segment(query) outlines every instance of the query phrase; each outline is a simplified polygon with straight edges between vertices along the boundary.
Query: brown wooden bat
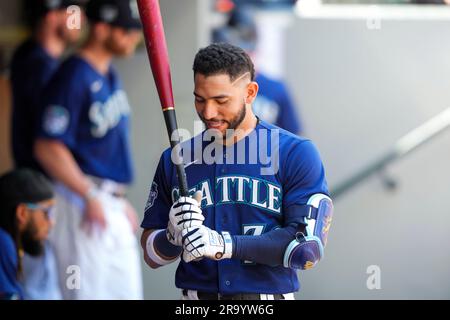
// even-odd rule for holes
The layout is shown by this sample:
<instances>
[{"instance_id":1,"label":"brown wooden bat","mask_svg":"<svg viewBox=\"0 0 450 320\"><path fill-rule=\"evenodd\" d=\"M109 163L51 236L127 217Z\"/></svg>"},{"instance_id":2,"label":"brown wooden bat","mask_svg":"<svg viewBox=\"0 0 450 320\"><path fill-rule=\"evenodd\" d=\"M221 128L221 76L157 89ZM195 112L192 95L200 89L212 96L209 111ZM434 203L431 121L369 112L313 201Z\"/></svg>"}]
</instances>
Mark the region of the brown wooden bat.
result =
<instances>
[{"instance_id":1,"label":"brown wooden bat","mask_svg":"<svg viewBox=\"0 0 450 320\"><path fill-rule=\"evenodd\" d=\"M154 79L158 93L172 149L175 149L175 154L178 155L179 142L178 129L175 112L169 59L164 30L160 9L159 0L137 0L140 16L143 26L144 36L148 55ZM181 196L188 196L189 191L184 166L180 156L175 162Z\"/></svg>"}]
</instances>

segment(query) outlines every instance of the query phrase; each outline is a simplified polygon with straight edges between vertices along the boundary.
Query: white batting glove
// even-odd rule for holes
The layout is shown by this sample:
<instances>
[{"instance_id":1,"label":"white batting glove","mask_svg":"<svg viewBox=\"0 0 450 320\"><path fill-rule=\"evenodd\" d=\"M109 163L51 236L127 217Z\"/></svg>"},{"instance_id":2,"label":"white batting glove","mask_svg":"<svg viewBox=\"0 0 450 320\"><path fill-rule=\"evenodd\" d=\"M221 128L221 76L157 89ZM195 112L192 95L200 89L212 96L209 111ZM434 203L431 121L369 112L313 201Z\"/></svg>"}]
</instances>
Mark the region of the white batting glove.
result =
<instances>
[{"instance_id":1,"label":"white batting glove","mask_svg":"<svg viewBox=\"0 0 450 320\"><path fill-rule=\"evenodd\" d=\"M174 227L170 221L169 220L166 230L166 236L169 242L177 246L182 246L182 238L181 231L177 231Z\"/></svg>"},{"instance_id":2,"label":"white batting glove","mask_svg":"<svg viewBox=\"0 0 450 320\"><path fill-rule=\"evenodd\" d=\"M218 260L230 258L232 257L232 240L230 235L227 231L220 234L214 230L212 230L205 226L201 225L200 226L191 228L184 229L182 232L183 250L183 260L188 263L194 260L198 260L204 257L214 260Z\"/></svg>"},{"instance_id":3,"label":"white batting glove","mask_svg":"<svg viewBox=\"0 0 450 320\"><path fill-rule=\"evenodd\" d=\"M166 230L166 235L168 239L172 244L180 246L182 245L181 235L181 231L186 228L193 227L201 226L205 218L202 213L199 202L195 199L190 197L180 197L180 199L173 204L170 210L169 215L169 219L168 226Z\"/></svg>"}]
</instances>

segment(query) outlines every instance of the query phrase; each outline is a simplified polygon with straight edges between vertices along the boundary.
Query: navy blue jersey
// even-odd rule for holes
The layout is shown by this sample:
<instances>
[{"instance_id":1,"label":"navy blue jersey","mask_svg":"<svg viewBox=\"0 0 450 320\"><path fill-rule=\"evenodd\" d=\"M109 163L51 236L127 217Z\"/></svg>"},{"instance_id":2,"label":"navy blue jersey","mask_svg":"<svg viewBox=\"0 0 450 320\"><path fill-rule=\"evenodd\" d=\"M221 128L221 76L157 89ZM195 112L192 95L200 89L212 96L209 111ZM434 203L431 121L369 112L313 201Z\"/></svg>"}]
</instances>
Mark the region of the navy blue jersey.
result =
<instances>
[{"instance_id":1,"label":"navy blue jersey","mask_svg":"<svg viewBox=\"0 0 450 320\"><path fill-rule=\"evenodd\" d=\"M34 127L34 122L37 115L43 89L50 79L56 70L58 65L58 60L49 55L40 45L33 40L28 40L18 48L14 54L11 64L11 80L13 99L12 122L12 145L14 162L17 167L30 167L36 169L40 169L33 157Z\"/></svg>"},{"instance_id":2,"label":"navy blue jersey","mask_svg":"<svg viewBox=\"0 0 450 320\"><path fill-rule=\"evenodd\" d=\"M129 139L129 122L130 108L126 94L123 90L117 74L112 65L106 75L101 74L82 58L74 55L62 64L44 92L43 103L40 113L37 134L40 138L45 138L59 140L69 148L81 169L86 174L123 183L131 183L133 176Z\"/></svg>"},{"instance_id":3,"label":"navy blue jersey","mask_svg":"<svg viewBox=\"0 0 450 320\"><path fill-rule=\"evenodd\" d=\"M252 106L255 114L262 120L275 125L292 133L296 134L300 134L302 131L301 123L293 102L284 83L280 81L266 77L265 75L258 73L255 79L259 86L258 94Z\"/></svg>"},{"instance_id":4,"label":"navy blue jersey","mask_svg":"<svg viewBox=\"0 0 450 320\"><path fill-rule=\"evenodd\" d=\"M19 299L23 298L23 294L22 289L18 281L17 275L18 269L18 257L15 245L11 236L7 232L0 228L0 300L5 299Z\"/></svg>"},{"instance_id":5,"label":"navy blue jersey","mask_svg":"<svg viewBox=\"0 0 450 320\"><path fill-rule=\"evenodd\" d=\"M328 193L322 161L315 147L311 142L260 120L252 133L233 146L222 147L220 156L215 152L215 163L208 162L200 158L208 153L213 143L203 141L202 134L183 144L183 157L190 155L192 159L184 160L191 194L200 189L202 193L201 207L205 216L204 225L219 232L226 231L233 235L258 235L284 226L284 213L290 206L306 204L310 196L316 193ZM204 258L200 261L187 263L181 260L176 273L176 287L225 294L248 293L285 293L297 291L299 287L296 271L282 266L271 266L233 259L215 261ZM148 229L163 229L167 227L170 207L179 195L177 178L175 168L171 160L171 150L167 149L162 155L155 176L145 210L145 214L141 227ZM274 165L264 157L259 157L256 162L254 156L265 152L278 165ZM243 148L246 159L239 159L239 148ZM266 144L263 139L267 139L268 150L263 150ZM186 146L193 148L189 151Z\"/></svg>"}]
</instances>

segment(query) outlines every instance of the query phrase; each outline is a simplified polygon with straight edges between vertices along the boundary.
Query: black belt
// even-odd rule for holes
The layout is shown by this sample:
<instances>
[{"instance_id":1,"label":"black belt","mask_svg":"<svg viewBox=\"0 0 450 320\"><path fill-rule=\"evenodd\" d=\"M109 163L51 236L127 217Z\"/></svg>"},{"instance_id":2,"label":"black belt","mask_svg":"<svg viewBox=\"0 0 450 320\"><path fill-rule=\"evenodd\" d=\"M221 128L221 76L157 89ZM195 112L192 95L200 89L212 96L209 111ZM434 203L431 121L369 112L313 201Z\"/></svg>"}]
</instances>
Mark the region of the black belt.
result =
<instances>
[{"instance_id":1,"label":"black belt","mask_svg":"<svg viewBox=\"0 0 450 320\"><path fill-rule=\"evenodd\" d=\"M225 295L220 294L216 293L204 292L196 291L198 299L201 300L261 300L261 294L251 293L244 293ZM281 294L271 294L272 297L273 295L273 300L285 300L284 296ZM184 296L188 296L188 290L184 289L183 288L182 293Z\"/></svg>"}]
</instances>

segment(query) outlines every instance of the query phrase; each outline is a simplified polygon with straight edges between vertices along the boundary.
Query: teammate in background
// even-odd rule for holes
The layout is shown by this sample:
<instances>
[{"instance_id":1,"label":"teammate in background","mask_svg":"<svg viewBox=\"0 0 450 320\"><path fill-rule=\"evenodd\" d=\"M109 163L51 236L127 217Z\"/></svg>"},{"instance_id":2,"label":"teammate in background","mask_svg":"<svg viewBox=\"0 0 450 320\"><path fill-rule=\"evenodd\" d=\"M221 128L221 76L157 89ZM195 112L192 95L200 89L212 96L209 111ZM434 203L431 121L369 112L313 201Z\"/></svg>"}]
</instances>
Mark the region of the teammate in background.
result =
<instances>
[{"instance_id":1,"label":"teammate in background","mask_svg":"<svg viewBox=\"0 0 450 320\"><path fill-rule=\"evenodd\" d=\"M183 299L293 299L293 293L299 289L296 270L312 268L322 257L332 216L333 206L328 194L323 165L318 152L311 141L304 139L257 118L251 109L258 92L258 85L254 80L255 71L251 60L244 50L229 44L222 43L208 46L197 53L193 66L195 106L199 117L208 128L202 134L182 144L186 173L191 194L200 190L200 198L180 197L175 167L171 159L171 150L167 149L162 155L152 185L141 226L144 230L141 239L145 261L153 268L169 264L182 255L176 274L175 285L182 290ZM259 155L258 161L250 160L255 154Z\"/></svg>"},{"instance_id":2,"label":"teammate in background","mask_svg":"<svg viewBox=\"0 0 450 320\"><path fill-rule=\"evenodd\" d=\"M39 168L33 156L34 124L43 89L57 69L61 57L69 45L73 44L80 38L81 28L68 29L67 22L69 15L66 9L77 1L59 0L52 1L44 0L26 0L24 4L32 34L14 53L11 64L11 80L13 96L12 143L15 167L22 167Z\"/></svg>"},{"instance_id":3,"label":"teammate in background","mask_svg":"<svg viewBox=\"0 0 450 320\"><path fill-rule=\"evenodd\" d=\"M90 30L86 41L78 53L68 58L61 66L46 89L34 151L37 159L56 184L56 215L57 223L50 239L55 247L58 263L60 280L65 286L69 272L75 281L62 288L64 299L142 299L141 273L138 248L134 232L137 228L137 215L125 196L126 188L133 180L133 172L129 139L129 127L130 107L117 72L111 63L113 58L131 56L141 38L141 27L136 0L92 0L86 4L86 15L90 24Z\"/></svg>"},{"instance_id":4,"label":"teammate in background","mask_svg":"<svg viewBox=\"0 0 450 320\"><path fill-rule=\"evenodd\" d=\"M41 173L28 169L18 169L7 173L0 177L0 293L0 300L19 299L24 299L23 289L18 281L22 274L22 258L24 251L32 256L43 254L44 246L44 241L47 237L52 224L49 214L54 204L52 185Z\"/></svg>"},{"instance_id":5,"label":"teammate in background","mask_svg":"<svg viewBox=\"0 0 450 320\"><path fill-rule=\"evenodd\" d=\"M11 79L13 98L12 127L12 138L13 156L16 167L25 167L40 169L33 156L34 126L43 89L58 67L59 60L69 45L74 44L79 38L81 33L82 13L80 9L78 20L81 24L70 29L67 22L70 17L66 9L78 1L58 0L53 1L45 0L26 0L24 4L27 17L32 31L31 36L15 51L11 64ZM61 299L57 275L55 258L50 244L46 243L42 256L35 256L25 255L23 261L23 281L25 299Z\"/></svg>"},{"instance_id":6,"label":"teammate in background","mask_svg":"<svg viewBox=\"0 0 450 320\"><path fill-rule=\"evenodd\" d=\"M271 77L258 70L255 79L259 86L259 93L253 104L253 111L260 119L298 135L302 134L303 130L298 111L286 85L283 81ZM231 13L226 26L214 30L212 37L214 42L224 42L232 44L242 48L249 54L253 61L257 61L257 65L265 63L257 60L257 43L258 39L257 28L252 14L247 7L237 6Z\"/></svg>"}]
</instances>

